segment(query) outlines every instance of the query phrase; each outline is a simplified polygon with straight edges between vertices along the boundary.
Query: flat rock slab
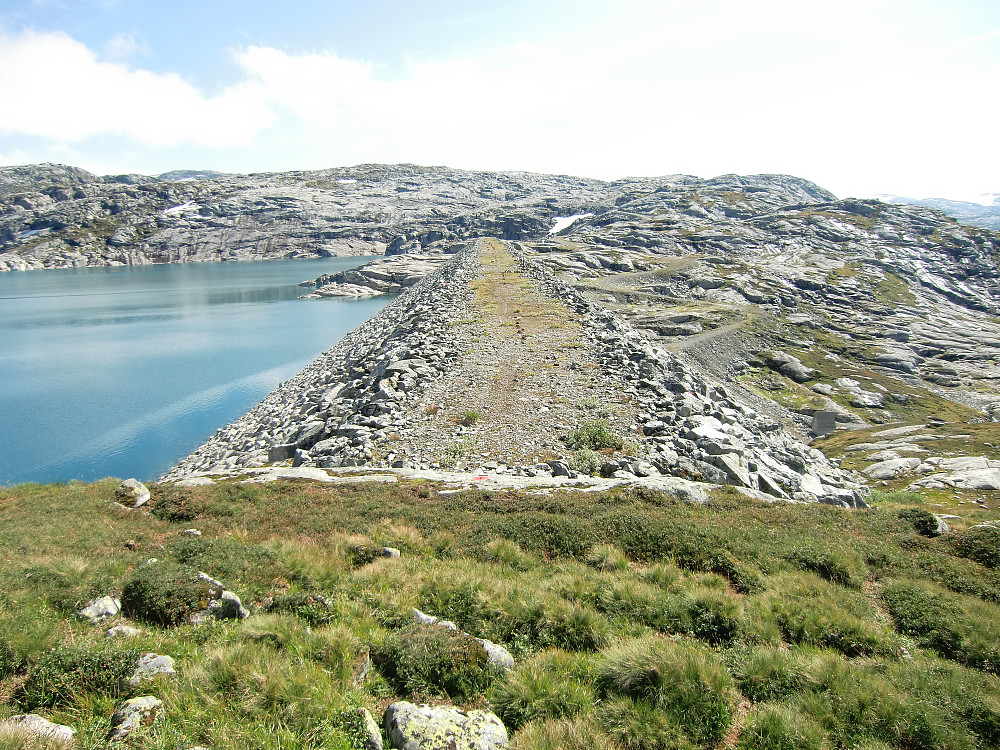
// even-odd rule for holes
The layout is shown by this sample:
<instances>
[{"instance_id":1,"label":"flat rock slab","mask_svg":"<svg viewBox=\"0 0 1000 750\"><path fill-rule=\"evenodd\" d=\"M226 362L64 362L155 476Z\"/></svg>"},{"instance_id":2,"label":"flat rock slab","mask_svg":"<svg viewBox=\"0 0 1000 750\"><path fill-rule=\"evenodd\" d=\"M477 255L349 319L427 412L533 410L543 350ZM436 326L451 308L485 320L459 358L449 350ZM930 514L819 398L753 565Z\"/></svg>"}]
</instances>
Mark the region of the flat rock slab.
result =
<instances>
[{"instance_id":1,"label":"flat rock slab","mask_svg":"<svg viewBox=\"0 0 1000 750\"><path fill-rule=\"evenodd\" d=\"M911 488L942 489L949 488L973 490L1000 490L1000 469L982 469L933 474L918 480L910 485Z\"/></svg>"},{"instance_id":2,"label":"flat rock slab","mask_svg":"<svg viewBox=\"0 0 1000 750\"><path fill-rule=\"evenodd\" d=\"M490 490L511 489L542 490L568 488L590 491L602 491L625 484L642 486L676 494L680 497L696 502L707 502L712 485L670 476L639 477L635 476L609 478L579 475L573 478L568 477L538 476L533 477L504 474L457 472L411 469L388 469L366 470L362 467L352 467L347 469L304 467L272 467L256 469L239 469L224 475L201 476L177 481L178 487L211 484L218 480L240 478L247 482L266 482L284 479L300 479L337 484L364 482L394 483L402 479L416 479L441 482L457 491L473 488Z\"/></svg>"},{"instance_id":3,"label":"flat rock slab","mask_svg":"<svg viewBox=\"0 0 1000 750\"><path fill-rule=\"evenodd\" d=\"M500 719L490 712L475 710L467 712L452 707L419 705L403 701L391 704L386 710L383 719L383 725L393 746L399 750L497 750L508 747L508 733Z\"/></svg>"}]
</instances>

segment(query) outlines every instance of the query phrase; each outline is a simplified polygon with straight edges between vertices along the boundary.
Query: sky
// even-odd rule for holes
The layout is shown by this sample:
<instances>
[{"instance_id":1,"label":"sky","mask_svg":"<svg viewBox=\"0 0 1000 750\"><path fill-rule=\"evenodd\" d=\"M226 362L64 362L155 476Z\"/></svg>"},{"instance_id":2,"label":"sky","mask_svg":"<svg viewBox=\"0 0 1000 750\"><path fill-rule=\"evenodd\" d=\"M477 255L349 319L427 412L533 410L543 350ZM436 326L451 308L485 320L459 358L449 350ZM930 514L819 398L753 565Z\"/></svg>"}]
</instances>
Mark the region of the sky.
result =
<instances>
[{"instance_id":1,"label":"sky","mask_svg":"<svg viewBox=\"0 0 1000 750\"><path fill-rule=\"evenodd\" d=\"M403 162L483 170L520 170L613 179L630 176L788 173L811 180L841 197L891 194L987 201L983 194L1000 191L1000 0L373 0L0 0L0 166L55 161L101 174L158 173L174 169L211 169L241 173Z\"/></svg>"}]
</instances>

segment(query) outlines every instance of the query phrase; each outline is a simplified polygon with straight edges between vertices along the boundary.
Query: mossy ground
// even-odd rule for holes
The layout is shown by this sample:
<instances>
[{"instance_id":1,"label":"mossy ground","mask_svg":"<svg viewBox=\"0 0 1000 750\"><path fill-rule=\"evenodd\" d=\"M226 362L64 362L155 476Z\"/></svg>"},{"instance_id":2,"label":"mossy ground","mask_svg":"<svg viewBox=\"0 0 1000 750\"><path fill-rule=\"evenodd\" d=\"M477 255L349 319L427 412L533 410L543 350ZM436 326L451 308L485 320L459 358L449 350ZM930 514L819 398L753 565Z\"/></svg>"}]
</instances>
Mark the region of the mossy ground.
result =
<instances>
[{"instance_id":1,"label":"mossy ground","mask_svg":"<svg viewBox=\"0 0 1000 750\"><path fill-rule=\"evenodd\" d=\"M133 689L82 676L68 665L106 664L121 672L115 653L150 651L174 656L179 675L140 689L165 700L166 720L126 743L138 748L351 748L359 743L357 708L379 712L397 698L493 708L511 729L513 748L627 748L804 747L986 748L1000 746L1000 692L993 639L1000 616L1000 575L987 537L925 538L901 508L926 505L921 495L880 495L871 510L756 503L724 489L706 506L689 505L659 492L623 489L599 493L442 492L429 483L324 486L298 482L154 488L149 512L127 510L113 503L115 480L92 484L22 485L0 491L0 717L34 710L78 730L77 747L103 749L113 706ZM170 565L196 567L224 580L254 612L245 622L164 627L145 623L139 638L107 643L103 629L77 620L72 612L92 596L114 593L153 556ZM475 645L413 624L410 607L452 620L464 631L505 645L518 659L512 674L483 672ZM383 544L402 550L399 560L357 553ZM361 686L354 680L367 653L374 667ZM979 508L975 520L1000 519L1000 513Z\"/></svg>"}]
</instances>

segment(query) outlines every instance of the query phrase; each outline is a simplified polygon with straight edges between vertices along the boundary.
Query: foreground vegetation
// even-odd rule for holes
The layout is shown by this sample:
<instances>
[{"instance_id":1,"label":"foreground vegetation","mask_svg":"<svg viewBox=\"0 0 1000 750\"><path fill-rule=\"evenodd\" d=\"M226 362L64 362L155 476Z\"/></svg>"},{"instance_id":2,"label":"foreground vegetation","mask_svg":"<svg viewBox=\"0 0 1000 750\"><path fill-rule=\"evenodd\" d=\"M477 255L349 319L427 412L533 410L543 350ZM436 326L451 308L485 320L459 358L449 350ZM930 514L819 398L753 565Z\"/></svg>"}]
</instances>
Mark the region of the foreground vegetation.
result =
<instances>
[{"instance_id":1,"label":"foreground vegetation","mask_svg":"<svg viewBox=\"0 0 1000 750\"><path fill-rule=\"evenodd\" d=\"M835 748L1000 748L1000 529L977 525L997 518L992 510L970 507L951 535L927 537L934 524L918 494L877 494L870 511L756 503L724 489L705 507L646 490L539 495L443 491L428 485L223 484L199 488L154 487L149 512L128 510L113 502L115 480L95 484L25 485L0 490L0 718L29 711L77 728L77 748L106 748L111 713L129 695L155 694L165 701L166 720L127 738L125 746L141 748L360 748L359 707L379 718L386 704L399 699L490 708L506 723L515 748L610 748L619 750L734 747L750 749ZM204 593L190 579L199 569L226 583L253 612L243 621L185 625ZM110 593L120 597L142 635L114 641L102 637L113 621L94 626L74 616L89 599ZM474 641L440 628L415 625L412 607L455 622L461 631L505 645L518 661L510 673L489 669ZM138 653L173 655L178 674L138 688L126 685ZM397 560L378 556L382 545L402 550ZM0 738L0 750L23 745Z\"/></svg>"}]
</instances>

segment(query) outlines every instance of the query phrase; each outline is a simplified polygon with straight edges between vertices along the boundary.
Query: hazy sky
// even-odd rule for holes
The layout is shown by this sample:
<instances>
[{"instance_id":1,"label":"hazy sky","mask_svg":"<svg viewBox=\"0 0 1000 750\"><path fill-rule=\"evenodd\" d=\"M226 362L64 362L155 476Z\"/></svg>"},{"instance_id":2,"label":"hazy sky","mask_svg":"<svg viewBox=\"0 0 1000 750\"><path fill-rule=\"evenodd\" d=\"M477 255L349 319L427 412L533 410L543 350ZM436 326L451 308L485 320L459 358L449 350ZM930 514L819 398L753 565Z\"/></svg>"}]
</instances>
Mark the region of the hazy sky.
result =
<instances>
[{"instance_id":1,"label":"hazy sky","mask_svg":"<svg viewBox=\"0 0 1000 750\"><path fill-rule=\"evenodd\" d=\"M199 0L0 0L0 165L51 161L77 165L99 173L156 173L181 167L241 172L320 168L370 162L409 162L475 169L529 170L608 178L639 175L781 172L808 178L844 197L885 193L967 199L1000 187L1000 0L423 0Z\"/></svg>"}]
</instances>

